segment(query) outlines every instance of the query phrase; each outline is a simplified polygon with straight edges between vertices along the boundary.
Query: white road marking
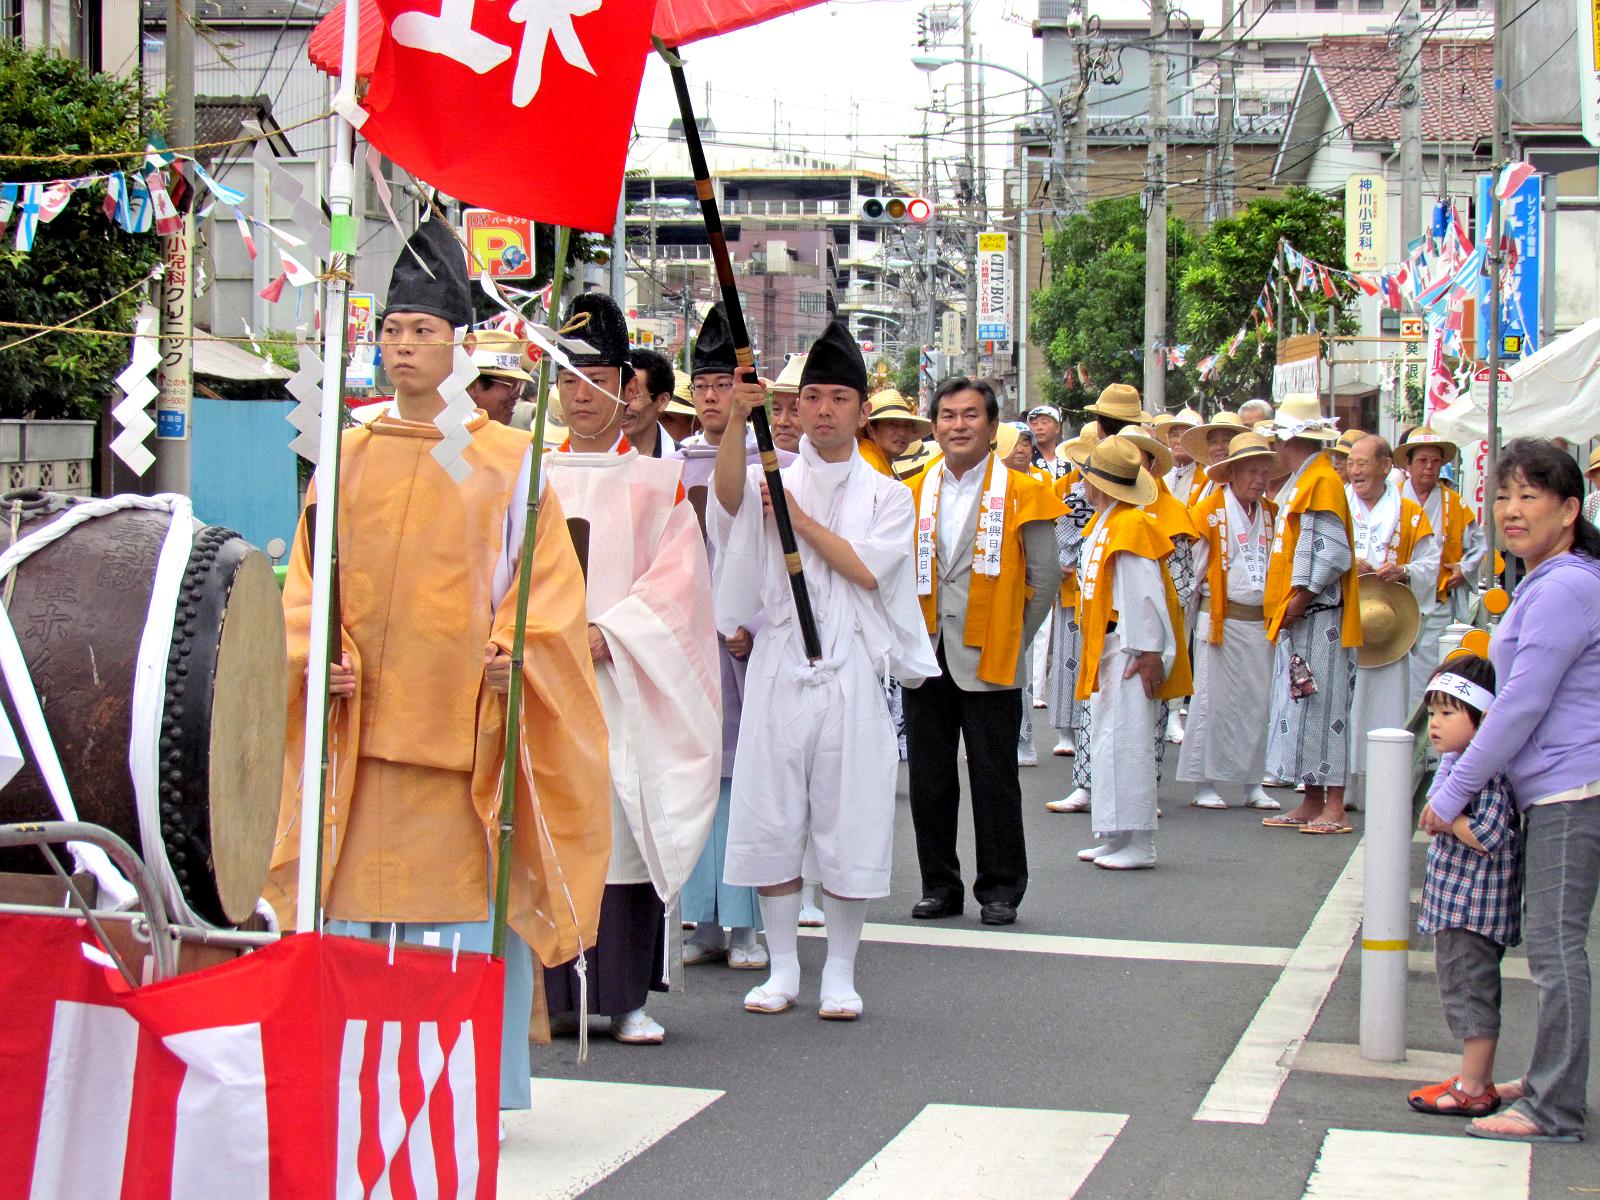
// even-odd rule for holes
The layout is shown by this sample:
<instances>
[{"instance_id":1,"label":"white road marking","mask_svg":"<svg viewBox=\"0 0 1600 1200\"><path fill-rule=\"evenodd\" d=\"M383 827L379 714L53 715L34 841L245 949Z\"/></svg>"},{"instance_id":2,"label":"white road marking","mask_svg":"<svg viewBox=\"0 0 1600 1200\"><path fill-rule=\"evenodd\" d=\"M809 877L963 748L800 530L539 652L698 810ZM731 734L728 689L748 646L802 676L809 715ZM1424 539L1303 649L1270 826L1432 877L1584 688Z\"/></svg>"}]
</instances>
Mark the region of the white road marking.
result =
<instances>
[{"instance_id":1,"label":"white road marking","mask_svg":"<svg viewBox=\"0 0 1600 1200\"><path fill-rule=\"evenodd\" d=\"M1448 1078L1460 1070L1461 1062L1460 1054L1408 1049L1406 1061L1395 1063L1373 1061L1361 1058L1358 1044L1306 1041L1299 1046L1292 1059L1292 1070L1403 1082L1429 1083Z\"/></svg>"},{"instance_id":2,"label":"white road marking","mask_svg":"<svg viewBox=\"0 0 1600 1200\"><path fill-rule=\"evenodd\" d=\"M1364 841L1358 844L1272 989L1268 993L1195 1114L1194 1120L1264 1125L1287 1078L1291 1053L1308 1033L1322 1007L1352 943L1361 918L1364 853Z\"/></svg>"},{"instance_id":3,"label":"white road marking","mask_svg":"<svg viewBox=\"0 0 1600 1200\"><path fill-rule=\"evenodd\" d=\"M979 949L1055 955L1269 967L1282 967L1290 961L1292 951L1282 947L1111 939L1014 932L1003 932L924 925L868 924L864 928L863 939L869 942L965 949ZM801 936L826 937L825 929L800 929Z\"/></svg>"},{"instance_id":4,"label":"white road marking","mask_svg":"<svg viewBox=\"0 0 1600 1200\"><path fill-rule=\"evenodd\" d=\"M925 1200L971 1200L976 1197L1003 1197L1007 1200L1071 1200L1127 1123L1126 1114L929 1104L833 1195L833 1200L901 1200L904 1196Z\"/></svg>"},{"instance_id":5,"label":"white road marking","mask_svg":"<svg viewBox=\"0 0 1600 1200\"><path fill-rule=\"evenodd\" d=\"M497 1194L500 1200L569 1200L590 1189L726 1093L717 1090L533 1078L531 1110L505 1113L506 1138L501 1147Z\"/></svg>"},{"instance_id":6,"label":"white road marking","mask_svg":"<svg viewBox=\"0 0 1600 1200\"><path fill-rule=\"evenodd\" d=\"M1387 1200L1412 1195L1471 1196L1475 1200L1527 1200L1530 1189L1531 1149L1529 1145L1477 1140L1468 1137L1386 1133L1333 1129L1328 1132L1304 1194L1305 1200Z\"/></svg>"}]
</instances>

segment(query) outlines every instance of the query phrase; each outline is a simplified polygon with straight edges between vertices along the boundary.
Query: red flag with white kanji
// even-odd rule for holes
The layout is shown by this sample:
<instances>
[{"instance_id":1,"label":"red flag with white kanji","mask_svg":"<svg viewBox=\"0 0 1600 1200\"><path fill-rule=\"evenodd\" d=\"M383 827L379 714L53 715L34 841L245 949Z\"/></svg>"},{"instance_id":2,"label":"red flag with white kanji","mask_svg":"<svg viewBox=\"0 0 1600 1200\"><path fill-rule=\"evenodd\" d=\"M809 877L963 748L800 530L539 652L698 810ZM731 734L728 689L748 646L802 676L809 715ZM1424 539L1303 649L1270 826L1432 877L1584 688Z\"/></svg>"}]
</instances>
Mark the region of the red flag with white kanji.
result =
<instances>
[{"instance_id":1,"label":"red flag with white kanji","mask_svg":"<svg viewBox=\"0 0 1600 1200\"><path fill-rule=\"evenodd\" d=\"M649 43L655 0L374 0L386 23L362 110L361 133L389 158L452 197L503 213L595 232L610 231L615 221L628 137Z\"/></svg>"}]
</instances>

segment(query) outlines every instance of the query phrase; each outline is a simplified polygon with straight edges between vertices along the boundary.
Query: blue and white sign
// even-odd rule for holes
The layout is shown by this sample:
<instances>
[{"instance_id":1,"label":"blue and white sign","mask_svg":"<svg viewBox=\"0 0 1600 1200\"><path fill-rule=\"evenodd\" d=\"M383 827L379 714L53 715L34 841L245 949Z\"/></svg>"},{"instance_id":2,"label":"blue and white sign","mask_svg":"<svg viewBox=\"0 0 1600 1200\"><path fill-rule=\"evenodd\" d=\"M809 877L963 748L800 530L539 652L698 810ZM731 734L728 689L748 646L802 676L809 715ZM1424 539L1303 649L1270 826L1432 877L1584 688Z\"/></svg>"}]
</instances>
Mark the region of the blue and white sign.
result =
<instances>
[{"instance_id":1,"label":"blue and white sign","mask_svg":"<svg viewBox=\"0 0 1600 1200\"><path fill-rule=\"evenodd\" d=\"M1510 267L1511 281L1506 290L1501 316L1502 357L1520 358L1537 350L1540 338L1541 302L1541 267L1544 219L1542 202L1543 176L1529 175L1509 198L1502 202L1502 231L1516 248L1516 263ZM1491 190L1495 177L1486 174L1477 176L1478 242L1488 248L1490 240ZM1490 285L1486 274L1479 285L1476 357L1487 359Z\"/></svg>"}]
</instances>

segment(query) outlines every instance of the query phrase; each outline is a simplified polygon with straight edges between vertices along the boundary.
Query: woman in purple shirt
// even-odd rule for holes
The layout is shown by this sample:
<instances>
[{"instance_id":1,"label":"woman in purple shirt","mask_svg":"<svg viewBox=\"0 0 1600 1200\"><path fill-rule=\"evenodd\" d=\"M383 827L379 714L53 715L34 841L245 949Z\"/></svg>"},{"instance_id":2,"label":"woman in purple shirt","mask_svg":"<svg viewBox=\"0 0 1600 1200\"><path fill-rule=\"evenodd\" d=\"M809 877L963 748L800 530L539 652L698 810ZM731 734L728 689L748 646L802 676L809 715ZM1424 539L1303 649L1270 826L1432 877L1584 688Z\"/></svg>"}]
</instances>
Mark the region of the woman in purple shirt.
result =
<instances>
[{"instance_id":1,"label":"woman in purple shirt","mask_svg":"<svg viewBox=\"0 0 1600 1200\"><path fill-rule=\"evenodd\" d=\"M1600 530L1581 518L1583 482L1578 466L1566 453L1544 439L1515 439L1504 448L1498 463L1494 516L1504 549L1522 558L1527 568L1512 605L1494 633L1490 653L1501 686L1477 736L1420 815L1419 826L1428 833L1449 832L1450 823L1496 773L1505 772L1525 820L1525 934L1531 972L1539 994L1536 1038L1529 1071L1512 1108L1473 1122L1467 1130L1475 1136L1514 1141L1577 1141L1583 1136L1590 1033L1590 974L1585 944L1600 877L1600 647ZM1517 1097L1519 1085L1500 1089L1503 1098Z\"/></svg>"}]
</instances>

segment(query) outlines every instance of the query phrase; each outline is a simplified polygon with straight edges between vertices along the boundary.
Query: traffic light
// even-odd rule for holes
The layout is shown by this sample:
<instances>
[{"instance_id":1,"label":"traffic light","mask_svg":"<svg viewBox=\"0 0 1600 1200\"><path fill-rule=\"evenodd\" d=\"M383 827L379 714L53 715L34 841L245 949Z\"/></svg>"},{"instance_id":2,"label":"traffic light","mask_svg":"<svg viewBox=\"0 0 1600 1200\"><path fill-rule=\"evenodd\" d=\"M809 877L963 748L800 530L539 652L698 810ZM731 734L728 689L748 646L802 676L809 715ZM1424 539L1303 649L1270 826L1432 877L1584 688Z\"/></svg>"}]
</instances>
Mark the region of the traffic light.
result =
<instances>
[{"instance_id":1,"label":"traffic light","mask_svg":"<svg viewBox=\"0 0 1600 1200\"><path fill-rule=\"evenodd\" d=\"M872 197L862 201L861 216L864 221L883 224L919 226L928 224L934 217L934 207L931 201L921 197Z\"/></svg>"}]
</instances>

